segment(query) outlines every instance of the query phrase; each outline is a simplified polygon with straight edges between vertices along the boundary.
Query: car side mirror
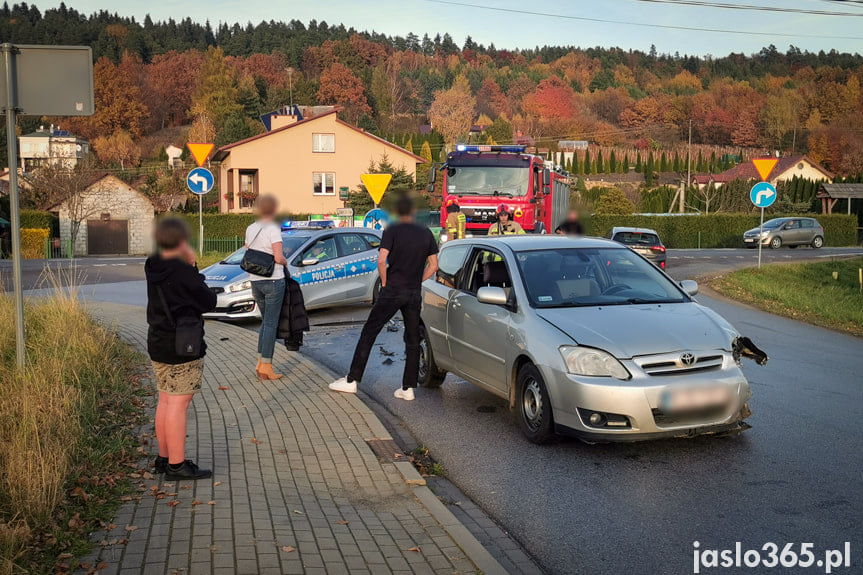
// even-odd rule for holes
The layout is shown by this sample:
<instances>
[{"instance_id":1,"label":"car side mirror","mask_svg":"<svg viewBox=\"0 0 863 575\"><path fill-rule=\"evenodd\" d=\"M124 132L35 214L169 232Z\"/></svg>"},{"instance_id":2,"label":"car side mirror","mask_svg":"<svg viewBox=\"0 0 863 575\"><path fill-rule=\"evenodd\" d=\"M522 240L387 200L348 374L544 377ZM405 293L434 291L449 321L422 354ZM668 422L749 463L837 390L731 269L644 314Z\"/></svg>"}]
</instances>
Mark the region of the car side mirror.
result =
<instances>
[{"instance_id":1,"label":"car side mirror","mask_svg":"<svg viewBox=\"0 0 863 575\"><path fill-rule=\"evenodd\" d=\"M689 296L693 296L697 295L699 290L697 282L693 280L683 280L680 282L680 286Z\"/></svg>"},{"instance_id":2,"label":"car side mirror","mask_svg":"<svg viewBox=\"0 0 863 575\"><path fill-rule=\"evenodd\" d=\"M480 287L477 293L477 300L481 303L493 305L506 306L508 303L508 297L506 292L503 288L490 286L483 287Z\"/></svg>"},{"instance_id":3,"label":"car side mirror","mask_svg":"<svg viewBox=\"0 0 863 575\"><path fill-rule=\"evenodd\" d=\"M319 262L320 261L315 258L307 258L302 260L301 264L303 265L301 266L313 266L318 264Z\"/></svg>"},{"instance_id":4,"label":"car side mirror","mask_svg":"<svg viewBox=\"0 0 863 575\"><path fill-rule=\"evenodd\" d=\"M430 167L429 174L429 182L430 186L436 182L436 178L437 166L436 164L432 163Z\"/></svg>"},{"instance_id":5,"label":"car side mirror","mask_svg":"<svg viewBox=\"0 0 863 575\"><path fill-rule=\"evenodd\" d=\"M549 169L544 169L543 172L543 183L546 187L547 186L551 185L551 174Z\"/></svg>"}]
</instances>

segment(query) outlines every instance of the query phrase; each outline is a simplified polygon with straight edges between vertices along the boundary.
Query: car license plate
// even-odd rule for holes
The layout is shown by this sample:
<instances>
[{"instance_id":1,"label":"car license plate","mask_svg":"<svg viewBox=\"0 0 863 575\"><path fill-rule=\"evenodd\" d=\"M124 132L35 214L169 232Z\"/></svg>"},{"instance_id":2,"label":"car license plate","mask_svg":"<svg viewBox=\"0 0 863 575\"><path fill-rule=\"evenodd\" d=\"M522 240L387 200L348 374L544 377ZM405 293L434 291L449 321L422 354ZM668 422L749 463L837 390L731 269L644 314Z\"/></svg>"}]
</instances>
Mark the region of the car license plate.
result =
<instances>
[{"instance_id":1,"label":"car license plate","mask_svg":"<svg viewBox=\"0 0 863 575\"><path fill-rule=\"evenodd\" d=\"M746 243L751 243L755 241L755 239L753 238L745 238L744 241Z\"/></svg>"},{"instance_id":2,"label":"car license plate","mask_svg":"<svg viewBox=\"0 0 863 575\"><path fill-rule=\"evenodd\" d=\"M676 387L666 388L662 393L660 399L662 412L669 414L701 410L728 405L731 400L731 389L726 385L702 385L704 386Z\"/></svg>"},{"instance_id":3,"label":"car license plate","mask_svg":"<svg viewBox=\"0 0 863 575\"><path fill-rule=\"evenodd\" d=\"M635 251L640 254L647 255L651 253L652 252L650 249L642 248L635 248L634 252Z\"/></svg>"}]
</instances>

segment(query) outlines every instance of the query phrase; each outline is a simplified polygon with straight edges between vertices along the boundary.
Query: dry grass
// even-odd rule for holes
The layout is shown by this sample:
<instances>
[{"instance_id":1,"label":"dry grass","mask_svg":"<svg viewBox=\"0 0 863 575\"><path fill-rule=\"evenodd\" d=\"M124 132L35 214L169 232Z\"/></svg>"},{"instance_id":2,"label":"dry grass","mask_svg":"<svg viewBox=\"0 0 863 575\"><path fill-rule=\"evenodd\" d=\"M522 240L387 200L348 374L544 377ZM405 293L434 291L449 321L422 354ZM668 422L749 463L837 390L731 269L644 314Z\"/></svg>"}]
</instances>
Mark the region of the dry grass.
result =
<instances>
[{"instance_id":1,"label":"dry grass","mask_svg":"<svg viewBox=\"0 0 863 575\"><path fill-rule=\"evenodd\" d=\"M25 310L28 364L22 372L15 368L14 311L12 297L0 293L0 324L8 328L0 331L0 483L0 575L23 570L18 561L31 543L31 536L34 532L50 530L58 525L58 513L64 510L67 502L66 489L80 457L92 448L88 433L98 421L105 397L114 395L124 387L128 390L131 353L115 336L94 323L83 310L76 298L74 289L64 289L52 297L28 301Z\"/></svg>"}]
</instances>

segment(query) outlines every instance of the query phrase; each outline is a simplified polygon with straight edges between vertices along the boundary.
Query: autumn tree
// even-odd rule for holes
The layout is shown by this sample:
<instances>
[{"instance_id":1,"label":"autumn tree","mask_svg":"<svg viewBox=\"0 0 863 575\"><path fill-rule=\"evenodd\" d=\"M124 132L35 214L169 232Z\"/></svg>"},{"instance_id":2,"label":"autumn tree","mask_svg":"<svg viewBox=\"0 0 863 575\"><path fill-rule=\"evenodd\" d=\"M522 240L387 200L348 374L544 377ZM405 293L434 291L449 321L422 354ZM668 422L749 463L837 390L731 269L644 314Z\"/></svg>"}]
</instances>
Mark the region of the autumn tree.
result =
<instances>
[{"instance_id":1,"label":"autumn tree","mask_svg":"<svg viewBox=\"0 0 863 575\"><path fill-rule=\"evenodd\" d=\"M492 78L488 77L483 80L480 90L476 93L476 106L478 114L485 114L494 120L501 115L506 115L509 111L509 107L507 99L497 82Z\"/></svg>"},{"instance_id":2,"label":"autumn tree","mask_svg":"<svg viewBox=\"0 0 863 575\"><path fill-rule=\"evenodd\" d=\"M143 185L141 186L141 190L152 202L157 213L166 213L180 204L187 198L188 194L185 179L181 170L169 170L168 172L150 174Z\"/></svg>"},{"instance_id":3,"label":"autumn tree","mask_svg":"<svg viewBox=\"0 0 863 575\"><path fill-rule=\"evenodd\" d=\"M227 118L238 112L242 111L242 107L238 102L238 96L236 72L228 63L221 48L211 46L205 53L192 99L192 117L197 118L205 114L218 133Z\"/></svg>"},{"instance_id":4,"label":"autumn tree","mask_svg":"<svg viewBox=\"0 0 863 575\"><path fill-rule=\"evenodd\" d=\"M101 136L92 141L92 145L95 152L102 163L110 165L112 164L117 165L123 170L127 167L131 167L135 166L140 162L141 152L139 147L134 141L129 133L125 131L120 131L109 136Z\"/></svg>"},{"instance_id":5,"label":"autumn tree","mask_svg":"<svg viewBox=\"0 0 863 575\"><path fill-rule=\"evenodd\" d=\"M405 80L402 76L401 59L398 53L385 62L380 62L374 69L372 74L371 91L376 103L380 127L387 131L394 131L397 120L407 114L410 110L410 104L408 98L409 89Z\"/></svg>"},{"instance_id":6,"label":"autumn tree","mask_svg":"<svg viewBox=\"0 0 863 575\"><path fill-rule=\"evenodd\" d=\"M98 60L94 66L94 97L95 111L94 115L86 118L77 118L70 120L71 127L83 136L92 139L102 136L109 136L121 131L126 131L133 137L140 137L144 131L145 121L149 114L148 110L142 99L140 87L128 68L124 69L114 65L111 61L104 57Z\"/></svg>"},{"instance_id":7,"label":"autumn tree","mask_svg":"<svg viewBox=\"0 0 863 575\"><path fill-rule=\"evenodd\" d=\"M145 92L147 104L151 111L154 125L158 128L181 124L185 118L186 112L192 107L192 96L195 89L197 73L201 66L202 56L197 50L180 53L173 51L156 55L147 67L146 84L147 88Z\"/></svg>"},{"instance_id":8,"label":"autumn tree","mask_svg":"<svg viewBox=\"0 0 863 575\"><path fill-rule=\"evenodd\" d=\"M343 107L345 119L350 122L356 124L363 115L372 113L364 92L362 81L347 67L339 63L335 62L321 73L320 84L317 94L318 100L323 104L339 105Z\"/></svg>"},{"instance_id":9,"label":"autumn tree","mask_svg":"<svg viewBox=\"0 0 863 575\"><path fill-rule=\"evenodd\" d=\"M465 137L469 131L473 121L475 112L475 99L471 94L468 81L465 76L459 75L449 90L442 90L435 93L435 98L429 110L429 119L434 127L444 138L447 144L454 144L461 138Z\"/></svg>"},{"instance_id":10,"label":"autumn tree","mask_svg":"<svg viewBox=\"0 0 863 575\"><path fill-rule=\"evenodd\" d=\"M595 209L597 214L606 215L630 215L634 213L636 209L635 204L627 198L624 192L617 188L608 188L600 197Z\"/></svg>"}]
</instances>

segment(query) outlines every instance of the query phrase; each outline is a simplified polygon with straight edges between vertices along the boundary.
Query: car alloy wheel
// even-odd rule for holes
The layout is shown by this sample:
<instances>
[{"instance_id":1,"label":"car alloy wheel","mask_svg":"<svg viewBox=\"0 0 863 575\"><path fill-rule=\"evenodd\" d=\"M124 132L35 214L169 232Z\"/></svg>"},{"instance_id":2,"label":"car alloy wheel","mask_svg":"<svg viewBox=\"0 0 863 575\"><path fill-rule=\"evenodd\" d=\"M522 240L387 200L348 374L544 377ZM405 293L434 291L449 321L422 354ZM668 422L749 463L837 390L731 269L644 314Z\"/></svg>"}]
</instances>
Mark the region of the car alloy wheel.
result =
<instances>
[{"instance_id":1,"label":"car alloy wheel","mask_svg":"<svg viewBox=\"0 0 863 575\"><path fill-rule=\"evenodd\" d=\"M820 249L823 245L823 238L820 236L816 236L813 241L812 243L812 247L816 249Z\"/></svg>"},{"instance_id":2,"label":"car alloy wheel","mask_svg":"<svg viewBox=\"0 0 863 575\"><path fill-rule=\"evenodd\" d=\"M771 239L770 246L773 249L779 249L782 245L782 241L780 237L777 236Z\"/></svg>"}]
</instances>

